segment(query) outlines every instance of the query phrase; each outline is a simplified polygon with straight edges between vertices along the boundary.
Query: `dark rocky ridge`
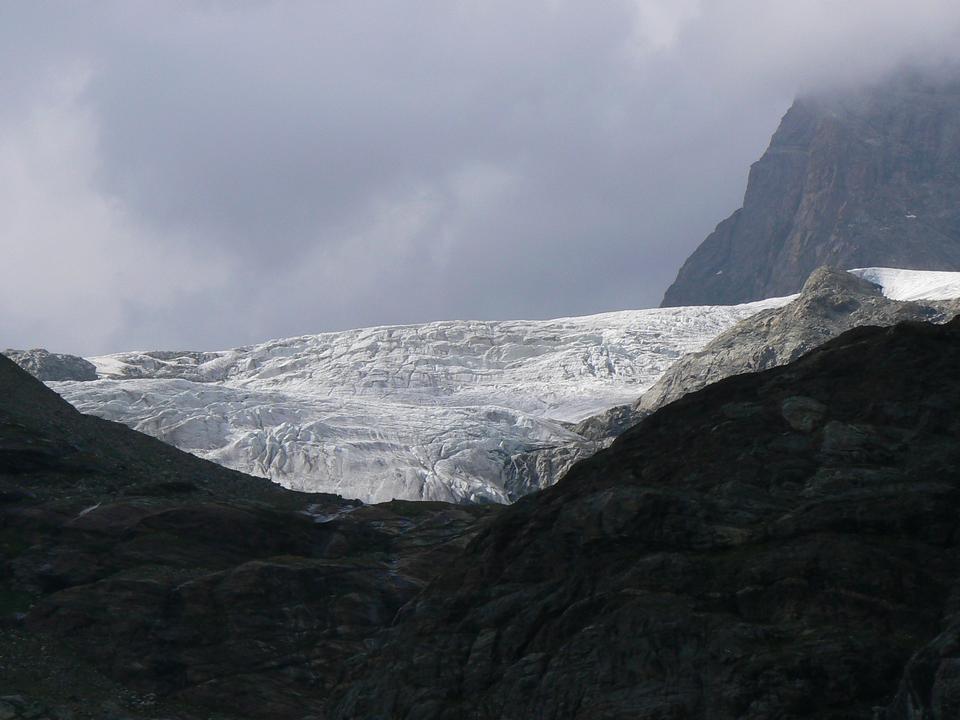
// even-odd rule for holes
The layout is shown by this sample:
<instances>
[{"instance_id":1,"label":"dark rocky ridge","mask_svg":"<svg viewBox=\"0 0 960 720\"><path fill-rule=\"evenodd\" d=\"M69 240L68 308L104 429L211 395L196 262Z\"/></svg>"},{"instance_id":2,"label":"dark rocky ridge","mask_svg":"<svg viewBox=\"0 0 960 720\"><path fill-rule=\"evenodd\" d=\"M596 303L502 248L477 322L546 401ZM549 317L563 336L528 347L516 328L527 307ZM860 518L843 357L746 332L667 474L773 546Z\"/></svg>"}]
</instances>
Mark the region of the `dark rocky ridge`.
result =
<instances>
[{"instance_id":1,"label":"dark rocky ridge","mask_svg":"<svg viewBox=\"0 0 960 720\"><path fill-rule=\"evenodd\" d=\"M367 507L335 496L299 494L199 459L124 426L81 414L6 358L0 356L0 718L299 718L322 711L327 693L338 681L347 658L356 655L476 530L477 521L494 509L396 502Z\"/></svg>"},{"instance_id":2,"label":"dark rocky ridge","mask_svg":"<svg viewBox=\"0 0 960 720\"><path fill-rule=\"evenodd\" d=\"M686 261L664 297L663 306L738 303L796 293L811 272L823 264L847 269L874 266L935 270L960 270L960 71L904 71L872 87L798 99L784 117L763 157L751 167L743 207L722 222Z\"/></svg>"},{"instance_id":3,"label":"dark rocky ridge","mask_svg":"<svg viewBox=\"0 0 960 720\"><path fill-rule=\"evenodd\" d=\"M902 324L890 329L862 328L847 333L790 365L726 379L663 408L550 488L507 507L454 564L402 611L379 653L367 657L339 698L333 718L540 718L644 719L949 718L960 713L956 614L960 607L960 378L960 320L946 325Z\"/></svg>"}]
</instances>

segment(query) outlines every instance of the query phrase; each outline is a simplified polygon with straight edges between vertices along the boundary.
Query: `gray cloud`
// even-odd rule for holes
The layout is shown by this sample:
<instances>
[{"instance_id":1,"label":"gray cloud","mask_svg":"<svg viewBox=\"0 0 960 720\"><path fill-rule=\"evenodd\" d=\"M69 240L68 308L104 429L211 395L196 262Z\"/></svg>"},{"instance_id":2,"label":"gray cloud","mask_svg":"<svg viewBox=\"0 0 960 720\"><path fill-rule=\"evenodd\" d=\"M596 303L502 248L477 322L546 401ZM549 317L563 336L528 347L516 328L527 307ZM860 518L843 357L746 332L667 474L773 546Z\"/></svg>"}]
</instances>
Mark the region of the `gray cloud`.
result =
<instances>
[{"instance_id":1,"label":"gray cloud","mask_svg":"<svg viewBox=\"0 0 960 720\"><path fill-rule=\"evenodd\" d=\"M752 0L625 0L591 3L534 0L522 3L382 0L378 2L10 3L0 13L0 88L6 100L0 112L0 343L90 353L141 347L223 347L286 335L363 325L461 317L545 317L655 305L683 258L742 198L748 164L760 153L796 92L873 77L904 61L936 62L953 57L960 38L960 9L954 1L827 0L793 3Z\"/></svg>"}]
</instances>

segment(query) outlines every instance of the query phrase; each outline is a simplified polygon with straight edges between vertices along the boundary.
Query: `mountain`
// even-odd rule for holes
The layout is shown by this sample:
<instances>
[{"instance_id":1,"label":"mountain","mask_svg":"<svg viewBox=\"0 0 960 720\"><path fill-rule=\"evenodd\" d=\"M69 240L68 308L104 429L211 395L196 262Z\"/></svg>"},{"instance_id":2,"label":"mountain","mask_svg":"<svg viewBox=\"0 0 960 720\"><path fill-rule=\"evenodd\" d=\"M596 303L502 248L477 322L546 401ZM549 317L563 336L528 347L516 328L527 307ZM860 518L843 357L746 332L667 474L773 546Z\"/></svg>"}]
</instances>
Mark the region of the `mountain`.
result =
<instances>
[{"instance_id":1,"label":"mountain","mask_svg":"<svg viewBox=\"0 0 960 720\"><path fill-rule=\"evenodd\" d=\"M525 453L559 445L580 447L565 461L551 464L550 479L567 468L580 453L595 450L591 440L575 433L574 423L610 406L632 402L680 356L698 348L739 320L788 300L776 299L742 306L630 311L546 321L457 321L365 329L290 338L221 352L137 352L90 358L102 379L92 382L53 382L52 387L80 410L123 423L200 456L241 471L270 478L292 489L331 492L373 503L394 498L473 502L505 502L538 486L523 475Z\"/></svg>"},{"instance_id":2,"label":"mountain","mask_svg":"<svg viewBox=\"0 0 960 720\"><path fill-rule=\"evenodd\" d=\"M722 377L783 364L852 326L950 317L952 304L923 298L960 298L960 274L872 268L856 272L874 282L820 269L799 298L781 298L749 305L633 311L551 321L457 322L366 329L293 338L222 352L175 352L124 353L91 359L103 378L94 382L54 382L50 385L81 410L119 421L207 459L302 490L331 492L372 502L398 498L472 502L508 502L548 486L658 406ZM916 306L893 298L922 298ZM38 351L13 356L35 357Z\"/></svg>"},{"instance_id":3,"label":"mountain","mask_svg":"<svg viewBox=\"0 0 960 720\"><path fill-rule=\"evenodd\" d=\"M955 618L960 574L960 377L960 319L945 325L913 324L852 330L786 366L725 379L661 409L548 489L526 497L499 512L460 556L399 614L378 649L359 661L335 698L331 718L518 718L611 720L669 718L725 720L827 718L906 720L959 716L960 628Z\"/></svg>"},{"instance_id":4,"label":"mountain","mask_svg":"<svg viewBox=\"0 0 960 720\"><path fill-rule=\"evenodd\" d=\"M960 270L960 72L902 71L872 86L801 97L786 113L765 154L751 168L742 208L722 222L686 261L664 296L663 306L739 303L797 292L812 271L823 264L843 269L876 266L931 270Z\"/></svg>"},{"instance_id":5,"label":"mountain","mask_svg":"<svg viewBox=\"0 0 960 720\"><path fill-rule=\"evenodd\" d=\"M178 450L168 444L132 430L121 424L82 414L42 383L31 376L6 357L0 355L0 468L2 475L0 494L4 502L30 498L82 503L103 493L142 495L194 494L217 501L236 499L255 501L275 501L290 495L274 484L261 478L252 478ZM24 483L34 473L42 474L42 481L35 484Z\"/></svg>"},{"instance_id":6,"label":"mountain","mask_svg":"<svg viewBox=\"0 0 960 720\"><path fill-rule=\"evenodd\" d=\"M954 603L960 591L960 377L960 319L945 325L907 323L851 330L788 365L723 380L662 408L550 488L507 506L396 502L365 506L333 496L301 494L215 465L112 422L81 414L7 359L0 359L0 712L4 718L292 720L307 718L526 718L857 719L907 720L957 717L956 671L960 638Z\"/></svg>"}]
</instances>

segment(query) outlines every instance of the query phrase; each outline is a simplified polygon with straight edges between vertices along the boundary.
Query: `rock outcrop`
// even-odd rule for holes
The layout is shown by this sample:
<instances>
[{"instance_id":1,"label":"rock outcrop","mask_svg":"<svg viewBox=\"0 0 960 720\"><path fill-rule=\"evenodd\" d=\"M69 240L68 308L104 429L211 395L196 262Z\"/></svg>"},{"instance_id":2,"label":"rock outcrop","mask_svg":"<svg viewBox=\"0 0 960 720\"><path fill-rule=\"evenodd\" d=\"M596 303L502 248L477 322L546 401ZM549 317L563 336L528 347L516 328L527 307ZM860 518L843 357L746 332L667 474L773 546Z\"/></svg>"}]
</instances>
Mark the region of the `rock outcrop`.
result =
<instances>
[{"instance_id":1,"label":"rock outcrop","mask_svg":"<svg viewBox=\"0 0 960 720\"><path fill-rule=\"evenodd\" d=\"M797 292L812 270L824 264L842 268L878 266L933 270L960 270L960 72L903 72L868 88L799 98L786 114L763 157L751 167L743 207L721 223L684 264L664 297L663 306L731 304Z\"/></svg>"},{"instance_id":2,"label":"rock outcrop","mask_svg":"<svg viewBox=\"0 0 960 720\"><path fill-rule=\"evenodd\" d=\"M98 379L96 367L91 363L83 358L67 354L51 353L45 349L38 348L29 350L6 349L2 353L39 380L45 381L92 381Z\"/></svg>"},{"instance_id":3,"label":"rock outcrop","mask_svg":"<svg viewBox=\"0 0 960 720\"><path fill-rule=\"evenodd\" d=\"M846 331L856 327L871 325L886 326L905 321L946 322L960 312L960 299L944 300L895 301L884 296L879 286L848 272L822 267L813 272L804 285L799 297L784 307L764 311L739 323L707 344L702 350L690 353L676 362L634 405L635 417L642 417L670 402L728 376L763 370L788 363Z\"/></svg>"}]
</instances>

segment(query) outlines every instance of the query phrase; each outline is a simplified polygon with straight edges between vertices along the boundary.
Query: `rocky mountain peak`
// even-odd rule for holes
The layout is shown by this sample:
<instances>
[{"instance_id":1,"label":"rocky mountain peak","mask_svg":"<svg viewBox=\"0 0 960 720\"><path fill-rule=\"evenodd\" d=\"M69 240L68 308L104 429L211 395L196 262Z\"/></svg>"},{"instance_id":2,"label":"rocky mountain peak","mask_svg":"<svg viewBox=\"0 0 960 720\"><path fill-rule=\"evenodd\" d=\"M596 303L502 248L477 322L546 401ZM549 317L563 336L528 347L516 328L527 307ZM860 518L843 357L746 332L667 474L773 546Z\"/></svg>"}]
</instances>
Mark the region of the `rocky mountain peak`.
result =
<instances>
[{"instance_id":1,"label":"rocky mountain peak","mask_svg":"<svg viewBox=\"0 0 960 720\"><path fill-rule=\"evenodd\" d=\"M840 269L827 266L822 266L813 271L803 285L801 292L801 296L838 292L882 296L882 287L859 276Z\"/></svg>"},{"instance_id":2,"label":"rocky mountain peak","mask_svg":"<svg viewBox=\"0 0 960 720\"><path fill-rule=\"evenodd\" d=\"M798 292L811 272L822 264L842 268L878 266L931 270L960 270L960 73L944 70L936 72L902 71L871 86L800 97L783 118L765 154L751 167L743 207L722 222L686 261L664 297L663 306L729 304Z\"/></svg>"}]
</instances>

